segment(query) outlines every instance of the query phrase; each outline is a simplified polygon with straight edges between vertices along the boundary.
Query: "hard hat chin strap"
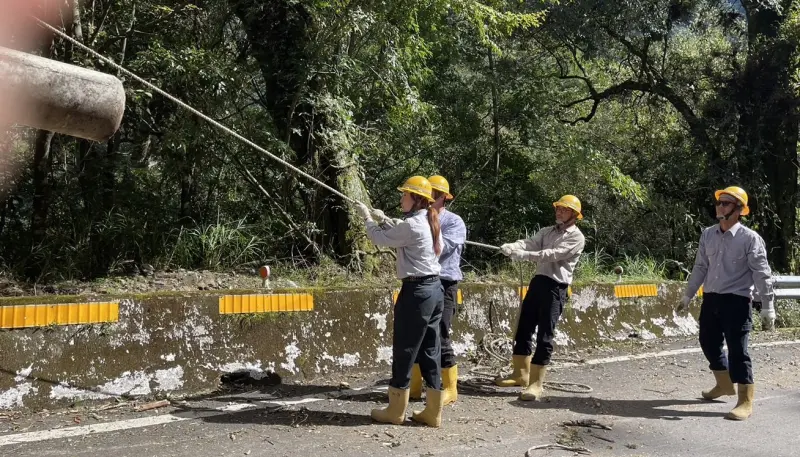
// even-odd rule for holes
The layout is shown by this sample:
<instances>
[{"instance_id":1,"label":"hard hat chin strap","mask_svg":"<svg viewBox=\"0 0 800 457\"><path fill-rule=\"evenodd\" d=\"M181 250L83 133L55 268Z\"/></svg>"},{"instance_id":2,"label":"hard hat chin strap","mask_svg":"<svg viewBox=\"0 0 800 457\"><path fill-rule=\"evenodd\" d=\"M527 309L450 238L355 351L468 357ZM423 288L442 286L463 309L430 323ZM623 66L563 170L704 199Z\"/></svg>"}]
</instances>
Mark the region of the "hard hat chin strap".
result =
<instances>
[{"instance_id":1,"label":"hard hat chin strap","mask_svg":"<svg viewBox=\"0 0 800 457\"><path fill-rule=\"evenodd\" d=\"M720 221L725 220L725 221L729 220L733 213L739 208L738 206L734 206L734 208L726 214L722 216L717 216L717 219Z\"/></svg>"}]
</instances>

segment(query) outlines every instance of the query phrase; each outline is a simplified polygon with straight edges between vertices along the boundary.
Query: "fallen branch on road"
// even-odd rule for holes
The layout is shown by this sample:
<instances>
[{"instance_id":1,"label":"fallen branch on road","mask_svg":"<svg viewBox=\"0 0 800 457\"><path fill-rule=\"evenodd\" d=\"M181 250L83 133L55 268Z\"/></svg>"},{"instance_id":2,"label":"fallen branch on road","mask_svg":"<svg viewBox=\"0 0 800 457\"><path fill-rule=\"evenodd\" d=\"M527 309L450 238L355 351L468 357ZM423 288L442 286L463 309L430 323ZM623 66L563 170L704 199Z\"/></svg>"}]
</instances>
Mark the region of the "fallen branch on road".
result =
<instances>
[{"instance_id":1,"label":"fallen branch on road","mask_svg":"<svg viewBox=\"0 0 800 457\"><path fill-rule=\"evenodd\" d=\"M605 423L599 421L595 419L579 419L561 423L561 426L567 426L584 427L597 428L605 430L612 430L612 425Z\"/></svg>"},{"instance_id":2,"label":"fallen branch on road","mask_svg":"<svg viewBox=\"0 0 800 457\"><path fill-rule=\"evenodd\" d=\"M547 444L543 445L534 446L528 449L525 454L525 457L532 457L531 452L537 450L552 449L563 450L573 452L580 454L587 455L591 454L591 451L585 448L579 447L574 447L566 446L558 444Z\"/></svg>"},{"instance_id":3,"label":"fallen branch on road","mask_svg":"<svg viewBox=\"0 0 800 457\"><path fill-rule=\"evenodd\" d=\"M107 404L92 410L95 411L105 411L113 409L115 409L129 405L129 402L120 402L118 403Z\"/></svg>"},{"instance_id":4,"label":"fallen branch on road","mask_svg":"<svg viewBox=\"0 0 800 457\"><path fill-rule=\"evenodd\" d=\"M594 433L588 432L587 434L592 437L611 443L615 443L616 442L612 439L608 439L610 438L603 437Z\"/></svg>"},{"instance_id":5,"label":"fallen branch on road","mask_svg":"<svg viewBox=\"0 0 800 457\"><path fill-rule=\"evenodd\" d=\"M171 405L169 400L161 400L142 405L134 409L137 412L142 412L167 406Z\"/></svg>"}]
</instances>

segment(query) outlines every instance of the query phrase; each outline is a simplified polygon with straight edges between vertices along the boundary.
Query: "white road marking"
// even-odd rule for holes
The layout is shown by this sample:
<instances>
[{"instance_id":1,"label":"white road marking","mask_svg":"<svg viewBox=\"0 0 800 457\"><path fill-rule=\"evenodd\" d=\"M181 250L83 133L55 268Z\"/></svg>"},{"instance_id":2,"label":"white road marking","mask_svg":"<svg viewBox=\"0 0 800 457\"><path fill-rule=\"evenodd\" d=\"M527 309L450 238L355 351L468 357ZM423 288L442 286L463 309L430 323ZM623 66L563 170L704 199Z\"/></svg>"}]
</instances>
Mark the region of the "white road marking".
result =
<instances>
[{"instance_id":1,"label":"white road marking","mask_svg":"<svg viewBox=\"0 0 800 457\"><path fill-rule=\"evenodd\" d=\"M216 408L220 411L227 412L235 412L253 408L257 407L257 405L250 403L234 403L222 407Z\"/></svg>"},{"instance_id":2,"label":"white road marking","mask_svg":"<svg viewBox=\"0 0 800 457\"><path fill-rule=\"evenodd\" d=\"M24 443L28 443L56 439L61 439L100 433L104 433L166 424L223 415L228 413L258 407L249 403L234 403L211 410L195 412L182 412L111 422L71 427L59 429L6 435L0 436L0 447ZM277 404L287 406L323 400L308 398L294 401L264 402L262 403Z\"/></svg>"},{"instance_id":3,"label":"white road marking","mask_svg":"<svg viewBox=\"0 0 800 457\"><path fill-rule=\"evenodd\" d=\"M261 403L272 405L281 406L289 406L293 405L310 403L315 402L327 400L326 398L305 398L298 400L276 401L261 401Z\"/></svg>"},{"instance_id":4,"label":"white road marking","mask_svg":"<svg viewBox=\"0 0 800 457\"><path fill-rule=\"evenodd\" d=\"M0 447L18 444L38 442L49 440L60 439L146 427L217 416L252 408L257 406L249 403L234 403L211 410L196 412L183 412L103 423L50 430L4 435L0 436ZM596 365L670 356L703 352L699 347L673 350L588 360L583 364L565 364L561 366ZM297 400L273 401L262 401L263 404L286 406L309 403L327 400L324 398L305 398ZM800 344L800 340L793 340L751 344L750 348L788 346ZM385 386L372 388L383 390ZM763 401L770 398L756 399Z\"/></svg>"},{"instance_id":5,"label":"white road marking","mask_svg":"<svg viewBox=\"0 0 800 457\"><path fill-rule=\"evenodd\" d=\"M162 415L112 422L65 428L61 429L22 433L10 435L0 436L0 447L17 444L36 442L55 439L61 439L99 433L104 433L159 425L218 415L222 413L209 411L205 414L189 414L182 416L178 416L171 414Z\"/></svg>"},{"instance_id":6,"label":"white road marking","mask_svg":"<svg viewBox=\"0 0 800 457\"><path fill-rule=\"evenodd\" d=\"M587 365L597 365L622 362L634 360L638 360L673 356L686 354L701 353L702 349L697 346L692 348L688 348L662 351L621 356L603 358L586 360L584 363L575 363L571 362L567 363L559 364L559 367L571 367ZM749 345L750 349L754 348L773 347L793 345L800 345L800 340L792 340L788 341L784 341L757 343Z\"/></svg>"}]
</instances>

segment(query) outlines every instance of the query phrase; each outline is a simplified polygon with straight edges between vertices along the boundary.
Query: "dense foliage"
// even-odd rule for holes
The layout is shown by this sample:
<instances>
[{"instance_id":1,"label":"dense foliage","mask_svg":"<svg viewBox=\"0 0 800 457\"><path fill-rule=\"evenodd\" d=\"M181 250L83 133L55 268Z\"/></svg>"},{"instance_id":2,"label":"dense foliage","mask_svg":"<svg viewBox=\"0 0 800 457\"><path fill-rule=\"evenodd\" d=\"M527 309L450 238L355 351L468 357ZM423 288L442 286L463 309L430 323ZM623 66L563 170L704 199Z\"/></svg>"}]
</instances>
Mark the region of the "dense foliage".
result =
<instances>
[{"instance_id":1,"label":"dense foliage","mask_svg":"<svg viewBox=\"0 0 800 457\"><path fill-rule=\"evenodd\" d=\"M457 196L453 209L465 218L472 240L495 244L521 237L552 221L552 201L567 192L581 197L587 217L581 226L589 241L585 263L601 270L622 258L648 259L678 273L675 262L691 263L701 227L711 224L713 189L737 183L751 192L753 216L747 222L765 237L775 269L788 272L795 265L797 186L799 1L645 0L544 2L451 0L389 2L368 0L88 0L78 5L71 0L60 16L67 33L353 198L396 213L399 199L395 187L411 174L445 174ZM387 257L364 239L362 226L347 204L121 74L129 98L121 130L109 143L98 144L41 131L17 130L9 145L19 172L2 177L5 193L0 210L0 239L4 269L35 280L105 276L126 263L217 269L270 260L309 267L331 259L352 271L373 273ZM28 51L102 71L117 73L59 38ZM494 254L469 247L465 260L479 271L505 261Z\"/></svg>"}]
</instances>

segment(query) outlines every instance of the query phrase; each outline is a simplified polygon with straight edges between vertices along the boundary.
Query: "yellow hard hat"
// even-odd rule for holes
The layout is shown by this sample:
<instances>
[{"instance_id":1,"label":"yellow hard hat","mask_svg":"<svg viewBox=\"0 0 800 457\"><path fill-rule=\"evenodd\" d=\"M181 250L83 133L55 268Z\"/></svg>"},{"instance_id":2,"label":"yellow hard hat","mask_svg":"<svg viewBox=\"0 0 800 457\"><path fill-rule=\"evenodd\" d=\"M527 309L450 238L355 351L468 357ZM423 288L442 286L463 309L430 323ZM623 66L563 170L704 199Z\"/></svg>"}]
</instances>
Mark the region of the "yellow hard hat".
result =
<instances>
[{"instance_id":1,"label":"yellow hard hat","mask_svg":"<svg viewBox=\"0 0 800 457\"><path fill-rule=\"evenodd\" d=\"M740 187L734 186L730 186L722 190L717 190L715 193L715 199L719 200L721 195L725 194L729 195L733 197L740 202L743 206L741 213L742 216L747 216L750 212L748 204L748 196L746 192Z\"/></svg>"},{"instance_id":2,"label":"yellow hard hat","mask_svg":"<svg viewBox=\"0 0 800 457\"><path fill-rule=\"evenodd\" d=\"M579 199L573 195L564 195L557 201L553 203L553 207L563 207L571 209L577 212L577 219L584 219L581 210L581 203Z\"/></svg>"},{"instance_id":3,"label":"yellow hard hat","mask_svg":"<svg viewBox=\"0 0 800 457\"><path fill-rule=\"evenodd\" d=\"M432 187L430 182L423 176L413 176L408 178L403 185L397 188L400 192L407 192L421 196L431 202L435 201L432 197Z\"/></svg>"},{"instance_id":4,"label":"yellow hard hat","mask_svg":"<svg viewBox=\"0 0 800 457\"><path fill-rule=\"evenodd\" d=\"M446 194L445 199L447 200L451 200L454 198L452 194L449 193L449 184L447 180L442 176L439 175L429 176L428 181L430 182L432 189L439 191Z\"/></svg>"}]
</instances>

